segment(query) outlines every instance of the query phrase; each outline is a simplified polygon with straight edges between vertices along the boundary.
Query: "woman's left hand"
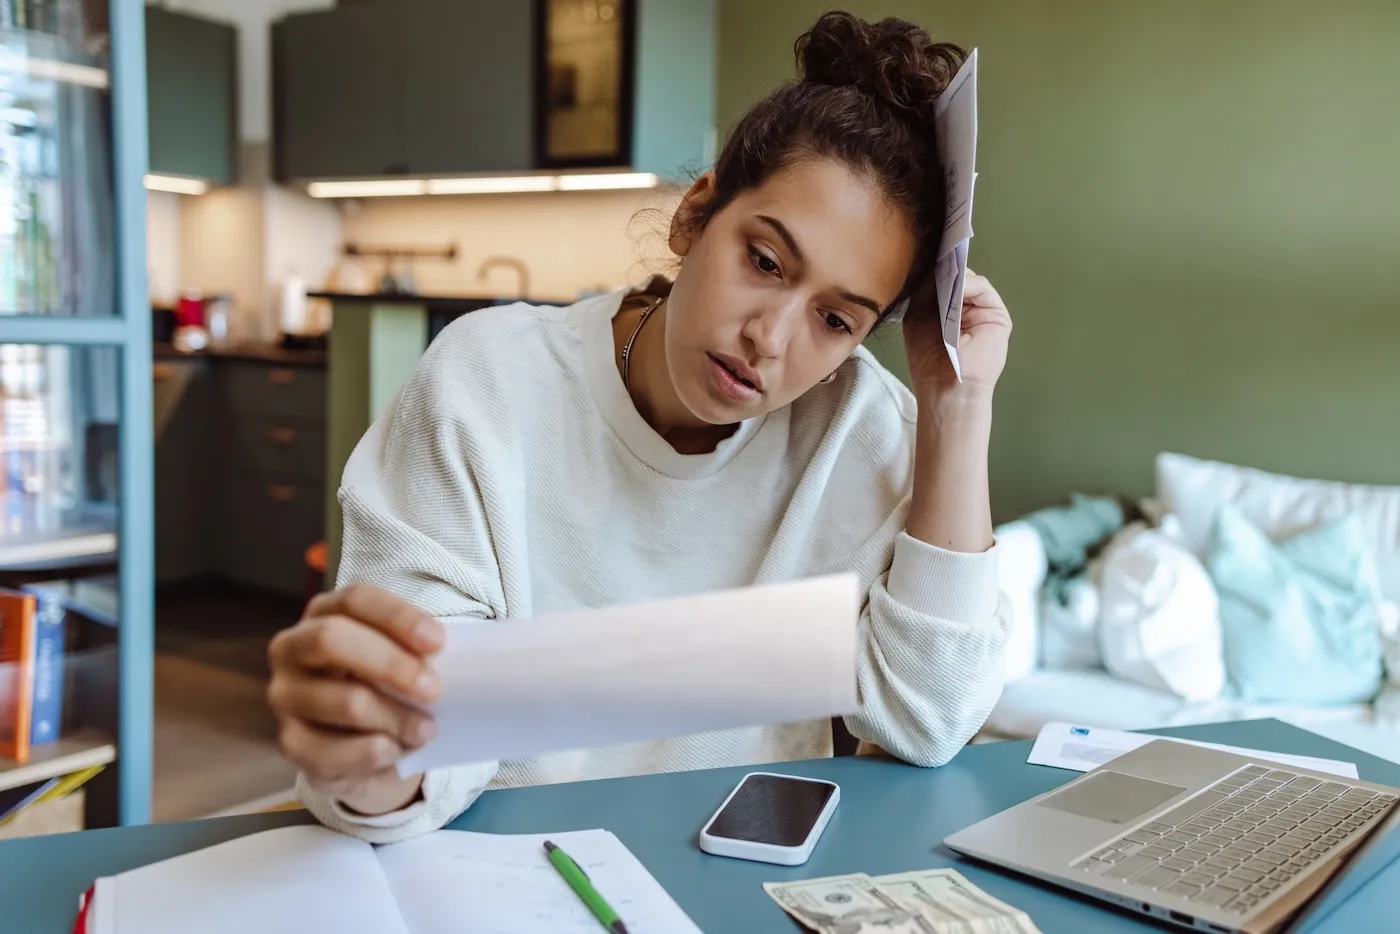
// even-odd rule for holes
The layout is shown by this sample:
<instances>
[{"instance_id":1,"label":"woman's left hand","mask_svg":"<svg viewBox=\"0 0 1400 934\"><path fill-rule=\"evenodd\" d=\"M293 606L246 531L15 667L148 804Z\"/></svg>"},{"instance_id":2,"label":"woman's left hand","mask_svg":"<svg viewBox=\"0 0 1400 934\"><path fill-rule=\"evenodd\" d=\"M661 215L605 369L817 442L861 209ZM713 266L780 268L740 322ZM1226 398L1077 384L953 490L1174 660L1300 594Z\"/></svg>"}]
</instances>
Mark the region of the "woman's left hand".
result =
<instances>
[{"instance_id":1,"label":"woman's left hand","mask_svg":"<svg viewBox=\"0 0 1400 934\"><path fill-rule=\"evenodd\" d=\"M908 314L904 323L904 336L912 386L917 398L924 402L957 391L990 395L1005 366L1012 325L1011 317L1000 296L987 278L976 274L969 268L965 280L958 354L963 382L958 381L943 340L941 316L936 313Z\"/></svg>"}]
</instances>

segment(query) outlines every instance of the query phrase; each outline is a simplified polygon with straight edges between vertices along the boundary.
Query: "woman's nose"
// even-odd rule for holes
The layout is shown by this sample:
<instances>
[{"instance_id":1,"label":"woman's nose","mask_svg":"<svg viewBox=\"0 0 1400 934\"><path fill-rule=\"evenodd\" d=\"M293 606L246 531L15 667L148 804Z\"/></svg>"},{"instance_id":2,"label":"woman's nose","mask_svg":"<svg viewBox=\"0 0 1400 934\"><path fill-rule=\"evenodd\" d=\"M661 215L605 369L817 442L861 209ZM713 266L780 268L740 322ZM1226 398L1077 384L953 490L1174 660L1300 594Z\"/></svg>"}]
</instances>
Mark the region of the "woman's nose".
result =
<instances>
[{"instance_id":1,"label":"woman's nose","mask_svg":"<svg viewBox=\"0 0 1400 934\"><path fill-rule=\"evenodd\" d=\"M786 303L759 310L749 318L744 327L744 334L754 345L756 351L760 356L772 358L782 357L791 339L795 323L799 320L798 312L793 303Z\"/></svg>"}]
</instances>

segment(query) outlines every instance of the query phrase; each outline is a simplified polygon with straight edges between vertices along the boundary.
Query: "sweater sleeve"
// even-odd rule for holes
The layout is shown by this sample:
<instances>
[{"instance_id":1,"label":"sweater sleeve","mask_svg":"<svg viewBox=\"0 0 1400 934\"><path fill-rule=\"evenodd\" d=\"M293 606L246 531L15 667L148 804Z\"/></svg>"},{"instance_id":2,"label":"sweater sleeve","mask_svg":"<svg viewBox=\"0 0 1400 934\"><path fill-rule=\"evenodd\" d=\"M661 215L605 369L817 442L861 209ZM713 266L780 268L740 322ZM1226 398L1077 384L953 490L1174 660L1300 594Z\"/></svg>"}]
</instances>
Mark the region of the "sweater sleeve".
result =
<instances>
[{"instance_id":1,"label":"sweater sleeve","mask_svg":"<svg viewBox=\"0 0 1400 934\"><path fill-rule=\"evenodd\" d=\"M861 622L857 680L860 710L845 720L852 733L917 766L936 766L946 763L979 730L1001 694L1004 671L1003 654L1010 627L1010 606L998 589L996 546L983 553L949 552L900 532L896 537L891 567L871 588Z\"/></svg>"},{"instance_id":2,"label":"sweater sleeve","mask_svg":"<svg viewBox=\"0 0 1400 934\"><path fill-rule=\"evenodd\" d=\"M397 398L364 436L347 463L338 497L343 513L343 543L336 585L363 582L382 587L449 625L491 625L491 620L505 616L505 599L488 523L488 507L473 469L473 451L481 442L450 408L451 388L442 355L430 350ZM324 825L374 843L395 842L439 829L466 809L494 777L498 763L487 762L427 772L419 800L398 811L373 817L358 815L297 777L297 797Z\"/></svg>"}]
</instances>

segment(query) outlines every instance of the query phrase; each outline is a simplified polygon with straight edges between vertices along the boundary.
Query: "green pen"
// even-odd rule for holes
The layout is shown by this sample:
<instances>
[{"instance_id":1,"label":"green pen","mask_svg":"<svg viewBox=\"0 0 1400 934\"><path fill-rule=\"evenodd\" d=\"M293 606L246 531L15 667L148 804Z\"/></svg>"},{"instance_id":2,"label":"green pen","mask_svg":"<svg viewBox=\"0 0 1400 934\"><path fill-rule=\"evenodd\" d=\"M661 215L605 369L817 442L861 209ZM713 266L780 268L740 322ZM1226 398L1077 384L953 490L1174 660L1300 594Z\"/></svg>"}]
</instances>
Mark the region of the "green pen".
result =
<instances>
[{"instance_id":1,"label":"green pen","mask_svg":"<svg viewBox=\"0 0 1400 934\"><path fill-rule=\"evenodd\" d=\"M613 934L628 934L626 926L614 910L594 887L585 871L566 853L552 842L545 840L544 846L551 863L604 927Z\"/></svg>"}]
</instances>

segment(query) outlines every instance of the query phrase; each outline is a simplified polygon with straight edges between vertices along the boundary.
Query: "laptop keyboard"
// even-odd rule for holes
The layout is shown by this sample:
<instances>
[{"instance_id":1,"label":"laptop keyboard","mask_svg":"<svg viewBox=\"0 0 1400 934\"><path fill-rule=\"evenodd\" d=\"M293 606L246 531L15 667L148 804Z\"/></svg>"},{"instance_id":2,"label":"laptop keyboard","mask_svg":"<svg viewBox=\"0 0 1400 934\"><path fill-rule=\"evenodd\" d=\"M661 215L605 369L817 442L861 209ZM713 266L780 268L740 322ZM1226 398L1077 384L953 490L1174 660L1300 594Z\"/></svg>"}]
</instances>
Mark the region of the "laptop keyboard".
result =
<instances>
[{"instance_id":1,"label":"laptop keyboard","mask_svg":"<svg viewBox=\"0 0 1400 934\"><path fill-rule=\"evenodd\" d=\"M1175 895L1196 903L1243 915L1330 854L1357 832L1369 830L1395 802L1397 796L1277 769L1250 766L1232 774L1155 820L1120 837L1074 865L1077 869Z\"/></svg>"}]
</instances>

